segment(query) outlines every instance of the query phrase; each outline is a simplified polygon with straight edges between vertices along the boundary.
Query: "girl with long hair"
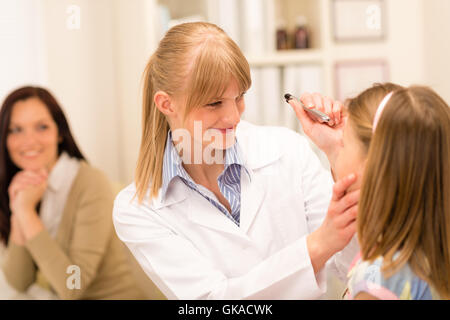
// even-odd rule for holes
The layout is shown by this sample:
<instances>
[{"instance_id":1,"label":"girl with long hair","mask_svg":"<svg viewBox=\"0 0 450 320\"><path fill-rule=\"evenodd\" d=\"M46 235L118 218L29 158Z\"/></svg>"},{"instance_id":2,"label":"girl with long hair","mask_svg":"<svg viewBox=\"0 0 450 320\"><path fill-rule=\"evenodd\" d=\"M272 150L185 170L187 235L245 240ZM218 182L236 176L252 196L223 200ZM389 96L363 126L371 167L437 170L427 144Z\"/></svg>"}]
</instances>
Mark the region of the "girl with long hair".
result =
<instances>
[{"instance_id":1,"label":"girl with long hair","mask_svg":"<svg viewBox=\"0 0 450 320\"><path fill-rule=\"evenodd\" d=\"M339 157L337 174L345 174L349 171L359 170L362 174L360 199L357 220L357 233L361 251L354 260L350 272L346 298L363 299L450 299L450 107L432 89L420 86L403 87L388 83L375 85L347 102L348 121L344 131L343 148Z\"/></svg>"}]
</instances>

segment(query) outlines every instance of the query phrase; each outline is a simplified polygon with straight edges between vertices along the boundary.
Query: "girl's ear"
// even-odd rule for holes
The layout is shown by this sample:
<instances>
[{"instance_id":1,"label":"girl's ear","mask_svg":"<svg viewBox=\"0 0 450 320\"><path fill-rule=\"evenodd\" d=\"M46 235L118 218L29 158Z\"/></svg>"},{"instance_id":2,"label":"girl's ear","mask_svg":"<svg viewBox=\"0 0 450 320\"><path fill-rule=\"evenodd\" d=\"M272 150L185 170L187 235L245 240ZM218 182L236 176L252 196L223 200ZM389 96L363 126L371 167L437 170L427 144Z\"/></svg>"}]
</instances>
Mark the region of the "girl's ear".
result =
<instances>
[{"instance_id":1,"label":"girl's ear","mask_svg":"<svg viewBox=\"0 0 450 320\"><path fill-rule=\"evenodd\" d=\"M171 97L165 92L163 91L157 91L154 96L154 101L156 106L160 112L167 116L172 116L175 111L172 101Z\"/></svg>"}]
</instances>

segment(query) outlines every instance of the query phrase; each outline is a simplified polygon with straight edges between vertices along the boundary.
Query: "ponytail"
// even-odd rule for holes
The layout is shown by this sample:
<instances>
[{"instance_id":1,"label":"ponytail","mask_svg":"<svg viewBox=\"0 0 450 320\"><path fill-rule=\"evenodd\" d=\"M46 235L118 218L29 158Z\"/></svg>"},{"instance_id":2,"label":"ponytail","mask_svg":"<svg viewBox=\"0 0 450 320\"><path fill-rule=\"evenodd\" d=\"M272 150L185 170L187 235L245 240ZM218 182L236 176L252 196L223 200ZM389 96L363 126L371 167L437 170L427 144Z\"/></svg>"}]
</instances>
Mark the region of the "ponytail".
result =
<instances>
[{"instance_id":1,"label":"ponytail","mask_svg":"<svg viewBox=\"0 0 450 320\"><path fill-rule=\"evenodd\" d=\"M144 72L144 79L145 79L143 96L142 123L142 133L140 151L138 159L138 164L135 173L135 181L139 203L142 202L148 187L150 184L150 198L156 197L162 183L163 158L169 126L165 116L157 109L153 99L155 91L153 81L152 72L154 61L154 56L152 56Z\"/></svg>"},{"instance_id":2,"label":"ponytail","mask_svg":"<svg viewBox=\"0 0 450 320\"><path fill-rule=\"evenodd\" d=\"M168 121L155 105L154 96L157 91L163 91L170 96L185 95L187 102L184 109L184 116L188 115L191 110L205 104L225 91L232 77L236 80L242 93L246 91L251 86L250 68L248 63L238 46L222 29L213 24L201 22L179 24L170 29L160 43L156 51L151 57L144 72L142 136L139 157L135 174L136 194L141 204L150 187L149 199L157 197L162 184L162 179L164 156L168 132L170 128Z\"/></svg>"}]
</instances>

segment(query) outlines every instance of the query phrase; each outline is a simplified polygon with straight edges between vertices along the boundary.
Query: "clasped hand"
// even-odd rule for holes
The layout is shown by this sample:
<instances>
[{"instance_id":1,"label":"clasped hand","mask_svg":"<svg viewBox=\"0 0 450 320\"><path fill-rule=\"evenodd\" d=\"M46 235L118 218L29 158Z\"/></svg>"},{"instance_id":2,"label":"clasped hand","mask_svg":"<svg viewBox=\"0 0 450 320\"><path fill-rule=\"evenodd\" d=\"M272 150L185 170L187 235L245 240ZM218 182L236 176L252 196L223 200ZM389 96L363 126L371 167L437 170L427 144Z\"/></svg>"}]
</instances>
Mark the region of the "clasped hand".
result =
<instances>
[{"instance_id":1,"label":"clasped hand","mask_svg":"<svg viewBox=\"0 0 450 320\"><path fill-rule=\"evenodd\" d=\"M45 169L36 171L24 170L17 173L13 178L8 189L9 200L9 204L11 212L11 225L10 240L19 245L23 245L25 243L26 235L32 236L41 229L41 223L36 211L36 207L43 195L47 187L47 181L48 175Z\"/></svg>"}]
</instances>

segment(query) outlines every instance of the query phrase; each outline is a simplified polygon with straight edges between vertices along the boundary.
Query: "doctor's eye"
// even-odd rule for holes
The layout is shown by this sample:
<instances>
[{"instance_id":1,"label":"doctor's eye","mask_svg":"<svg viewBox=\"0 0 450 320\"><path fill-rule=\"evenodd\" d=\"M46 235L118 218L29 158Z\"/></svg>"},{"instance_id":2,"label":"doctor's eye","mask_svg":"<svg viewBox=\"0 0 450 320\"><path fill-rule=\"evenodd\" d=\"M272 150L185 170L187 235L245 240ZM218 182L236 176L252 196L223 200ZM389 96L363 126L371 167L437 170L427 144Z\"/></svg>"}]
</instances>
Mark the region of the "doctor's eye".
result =
<instances>
[{"instance_id":1,"label":"doctor's eye","mask_svg":"<svg viewBox=\"0 0 450 320\"><path fill-rule=\"evenodd\" d=\"M222 101L218 101L214 102L206 105L209 107L217 107L221 105L222 103Z\"/></svg>"}]
</instances>

